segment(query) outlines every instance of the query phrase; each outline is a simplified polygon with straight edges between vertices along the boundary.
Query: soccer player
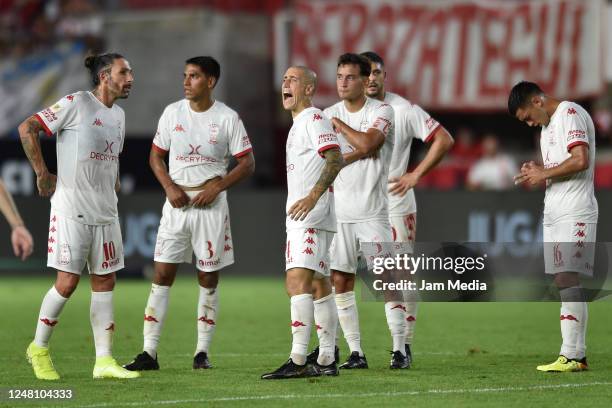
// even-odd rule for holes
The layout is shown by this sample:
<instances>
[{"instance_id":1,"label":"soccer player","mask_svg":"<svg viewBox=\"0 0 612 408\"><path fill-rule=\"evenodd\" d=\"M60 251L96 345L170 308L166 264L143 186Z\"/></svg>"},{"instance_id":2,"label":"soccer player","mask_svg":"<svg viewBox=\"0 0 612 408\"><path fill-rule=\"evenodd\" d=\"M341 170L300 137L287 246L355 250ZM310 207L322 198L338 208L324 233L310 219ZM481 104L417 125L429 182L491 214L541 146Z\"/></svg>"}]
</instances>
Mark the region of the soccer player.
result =
<instances>
[{"instance_id":1,"label":"soccer player","mask_svg":"<svg viewBox=\"0 0 612 408\"><path fill-rule=\"evenodd\" d=\"M439 163L452 146L454 142L449 132L419 106L396 94L386 91L385 86L386 72L383 59L377 54L373 52L365 52L361 54L371 62L371 72L366 90L367 96L384 102L392 106L394 111L394 131L395 143L389 169L389 219L393 234L393 241L402 243L405 252L413 253L416 233L417 217L417 210L415 196L413 188L419 181L424 176ZM417 303L413 292L408 291L404 293L404 303L406 324L405 333L405 351L409 365L412 360L411 344L413 339L417 310ZM424 158L412 172L407 172L411 145L414 138L431 144Z\"/></svg>"},{"instance_id":2,"label":"soccer player","mask_svg":"<svg viewBox=\"0 0 612 408\"><path fill-rule=\"evenodd\" d=\"M337 314L331 288L328 250L337 227L331 186L342 166L342 158L337 138L330 120L324 116L322 111L312 106L312 99L316 90L317 81L316 74L307 67L295 66L287 69L282 82L282 98L283 108L291 112L294 123L288 135L286 146L286 160L288 195L286 207L286 227L287 231L286 250L286 289L290 299L291 323L293 339L290 357L278 370L262 375L262 379L278 379L322 375L339 375L334 355ZM317 359L311 367L307 363L307 351L313 320L313 313L320 345ZM317 281L317 297L313 299L313 279Z\"/></svg>"},{"instance_id":3,"label":"soccer player","mask_svg":"<svg viewBox=\"0 0 612 408\"><path fill-rule=\"evenodd\" d=\"M39 194L44 197L52 196L48 243L48 266L57 269L57 279L42 301L34 341L27 347L27 358L31 363L37 378L47 380L58 380L59 376L53 365L49 354L48 343L65 303L77 287L83 267L88 264L92 289L90 315L96 352L96 360L93 372L93 378L134 378L140 376L119 366L110 354L114 328L112 300L117 271L124 267L122 239L117 210L117 192L119 188L119 155L122 150L125 134L125 113L115 102L128 97L133 81L133 74L129 62L120 54L108 53L85 58L85 65L89 71L95 88L92 92L84 91L65 96L55 104L27 119L19 126L19 133L24 150L36 174ZM38 133L44 130L49 137L57 133L57 176L50 173L42 156Z\"/></svg>"},{"instance_id":4,"label":"soccer player","mask_svg":"<svg viewBox=\"0 0 612 408\"><path fill-rule=\"evenodd\" d=\"M28 258L31 254L33 250L33 240L31 235L24 223L14 202L10 193L6 188L3 182L0 180L0 210L6 218L12 230L11 239L13 250L16 256L21 258L22 261Z\"/></svg>"},{"instance_id":5,"label":"soccer player","mask_svg":"<svg viewBox=\"0 0 612 408\"><path fill-rule=\"evenodd\" d=\"M325 110L325 114L330 117L337 132L346 165L341 171L334 184L336 209L338 227L330 251L332 275L339 321L351 353L347 360L339 368L350 369L369 368L361 346L360 331L354 290L355 278L359 256L364 257L363 243L382 242L388 243L393 241L388 211L387 182L394 140L393 131L394 112L390 105L366 96L365 92L371 70L370 62L364 56L348 53L339 57L337 68L337 90L341 101ZM393 355L390 368L406 368L408 364L404 348L405 317L401 300L385 302L386 316L393 340Z\"/></svg>"},{"instance_id":6,"label":"soccer player","mask_svg":"<svg viewBox=\"0 0 612 408\"><path fill-rule=\"evenodd\" d=\"M550 364L537 366L537 371L560 372L582 371L588 368L585 352L586 344L585 340L588 316L587 306L580 285L579 274L593 276L598 206L594 195L595 133L593 121L587 112L578 104L568 101L561 101L545 94L536 83L520 82L513 87L509 95L508 108L511 115L530 126L542 126L540 144L543 166L530 161L523 164L519 175L515 176L515 183L534 186L546 182L543 222L543 234L545 265L545 273L554 275L554 281L560 292L561 303L560 318L562 343L558 359Z\"/></svg>"},{"instance_id":7,"label":"soccer player","mask_svg":"<svg viewBox=\"0 0 612 408\"><path fill-rule=\"evenodd\" d=\"M208 355L210 343L217 323L219 270L234 263L228 204L225 191L253 173L255 165L251 144L242 121L236 112L223 103L214 99L213 90L220 78L220 64L211 56L198 56L186 60L183 84L185 98L166 107L160 119L150 152L149 163L167 198L163 208L154 254L155 272L151 290L144 313L144 350L125 368L135 371L159 369L157 349L168 305L170 288L174 281L179 264L191 262L194 252L198 271L199 293L197 312L197 344L193 361L193 369L211 369ZM229 156L237 158L237 165L228 173ZM169 156L169 167L164 161Z\"/></svg>"}]
</instances>

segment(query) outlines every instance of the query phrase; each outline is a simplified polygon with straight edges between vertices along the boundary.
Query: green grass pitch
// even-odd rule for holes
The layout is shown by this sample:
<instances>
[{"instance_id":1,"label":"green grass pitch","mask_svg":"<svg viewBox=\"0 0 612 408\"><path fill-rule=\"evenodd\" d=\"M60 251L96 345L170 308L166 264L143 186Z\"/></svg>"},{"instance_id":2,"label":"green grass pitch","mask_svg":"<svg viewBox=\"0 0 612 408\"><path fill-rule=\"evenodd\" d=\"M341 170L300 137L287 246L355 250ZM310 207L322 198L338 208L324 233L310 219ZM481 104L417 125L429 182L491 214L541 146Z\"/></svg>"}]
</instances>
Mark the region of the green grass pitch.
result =
<instances>
[{"instance_id":1,"label":"green grass pitch","mask_svg":"<svg viewBox=\"0 0 612 408\"><path fill-rule=\"evenodd\" d=\"M144 372L141 379L122 381L92 379L94 352L89 317L89 299L88 280L86 276L64 310L51 342L52 357L62 379L55 383L37 382L23 355L32 338L41 299L54 280L51 274L47 277L25 278L0 278L0 387L21 388L73 388L76 397L69 401L0 401L0 406L133 407L166 406L187 407L210 406L306 406L315 407L356 405L360 406L441 406L445 407L546 406L584 404L590 407L608 407L612 398L612 325L610 321L611 302L590 303L588 354L591 371L578 373L546 374L537 372L534 366L554 360L560 344L558 303L423 303L420 307L413 350L415 361L411 370L392 371L388 369L390 341L382 303L359 302L363 346L370 365L370 370L342 372L339 377L277 381L261 381L259 375L284 363L290 349L289 311L282 273L276 278L222 278L220 289L220 312L217 329L210 354L214 369L194 371L191 366L196 339L196 305L198 292L195 278L180 277L171 290L170 304L159 350L160 372ZM150 282L120 279L115 291L115 322L114 355L120 363L128 362L142 348L142 317ZM341 342L341 359L346 358L346 344Z\"/></svg>"}]
</instances>

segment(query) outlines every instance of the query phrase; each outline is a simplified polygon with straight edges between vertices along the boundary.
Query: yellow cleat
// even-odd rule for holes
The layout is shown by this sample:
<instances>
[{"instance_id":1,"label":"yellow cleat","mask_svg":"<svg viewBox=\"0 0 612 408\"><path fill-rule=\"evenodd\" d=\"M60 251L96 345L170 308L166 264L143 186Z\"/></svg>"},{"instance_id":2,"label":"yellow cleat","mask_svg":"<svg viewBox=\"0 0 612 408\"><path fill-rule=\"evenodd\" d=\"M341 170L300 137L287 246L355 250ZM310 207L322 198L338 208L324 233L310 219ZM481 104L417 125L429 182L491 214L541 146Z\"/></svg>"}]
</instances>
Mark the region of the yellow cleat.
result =
<instances>
[{"instance_id":1,"label":"yellow cleat","mask_svg":"<svg viewBox=\"0 0 612 408\"><path fill-rule=\"evenodd\" d=\"M140 377L140 373L136 371L130 371L122 367L110 356L104 357L97 357L93 372L93 379L106 378L127 379Z\"/></svg>"},{"instance_id":2,"label":"yellow cleat","mask_svg":"<svg viewBox=\"0 0 612 408\"><path fill-rule=\"evenodd\" d=\"M33 342L28 347L26 351L26 357L30 364L31 364L37 379L44 380L57 380L61 378L55 369L49 354L49 349L46 347L40 347Z\"/></svg>"},{"instance_id":3,"label":"yellow cleat","mask_svg":"<svg viewBox=\"0 0 612 408\"><path fill-rule=\"evenodd\" d=\"M565 356L560 355L556 361L550 364L537 366L537 370L545 372L570 372L581 371L583 370L579 362L572 360L567 359Z\"/></svg>"}]
</instances>

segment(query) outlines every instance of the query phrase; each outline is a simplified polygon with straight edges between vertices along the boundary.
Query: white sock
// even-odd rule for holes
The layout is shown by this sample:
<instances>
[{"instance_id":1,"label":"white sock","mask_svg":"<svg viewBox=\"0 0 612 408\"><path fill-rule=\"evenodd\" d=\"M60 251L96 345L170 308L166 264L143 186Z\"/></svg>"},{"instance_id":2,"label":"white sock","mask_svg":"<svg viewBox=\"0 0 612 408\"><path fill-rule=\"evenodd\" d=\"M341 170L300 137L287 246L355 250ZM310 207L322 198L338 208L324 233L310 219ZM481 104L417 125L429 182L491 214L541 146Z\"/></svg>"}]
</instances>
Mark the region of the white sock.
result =
<instances>
[{"instance_id":1,"label":"white sock","mask_svg":"<svg viewBox=\"0 0 612 408\"><path fill-rule=\"evenodd\" d=\"M290 356L294 363L298 365L305 365L307 350L310 337L314 311L314 307L312 294L301 294L290 297L292 337L292 347Z\"/></svg>"},{"instance_id":2,"label":"white sock","mask_svg":"<svg viewBox=\"0 0 612 408\"><path fill-rule=\"evenodd\" d=\"M331 293L334 298L334 305L336 305L336 322L335 341L335 346L338 346L341 334L342 334L342 330L340 326L339 321L337 310L337 306L335 303L336 296L335 287L332 286L332 293Z\"/></svg>"},{"instance_id":3,"label":"white sock","mask_svg":"<svg viewBox=\"0 0 612 408\"><path fill-rule=\"evenodd\" d=\"M393 341L393 351L400 351L405 356L405 350L404 343L406 326L405 319L405 308L402 302L391 301L389 302L385 302L385 313L388 325Z\"/></svg>"},{"instance_id":4,"label":"white sock","mask_svg":"<svg viewBox=\"0 0 612 408\"><path fill-rule=\"evenodd\" d=\"M406 309L405 314L405 321L406 325L404 334L405 338L405 343L410 345L412 343L414 335L414 329L416 322L418 303L416 302L403 302Z\"/></svg>"},{"instance_id":5,"label":"white sock","mask_svg":"<svg viewBox=\"0 0 612 408\"><path fill-rule=\"evenodd\" d=\"M153 284L145 309L143 331L144 343L143 350L147 352L151 357L156 358L157 354L157 349L166 312L168 306L170 286L165 286Z\"/></svg>"},{"instance_id":6,"label":"white sock","mask_svg":"<svg viewBox=\"0 0 612 408\"><path fill-rule=\"evenodd\" d=\"M329 295L314 301L314 320L316 325L317 333L319 340L319 353L317 361L319 365L326 366L334 363L334 353L336 333L338 322L337 310L333 294Z\"/></svg>"},{"instance_id":7,"label":"white sock","mask_svg":"<svg viewBox=\"0 0 612 408\"><path fill-rule=\"evenodd\" d=\"M343 332L350 349L351 353L357 351L361 357L364 354L361 348L360 339L360 332L358 316L358 311L356 305L354 291L334 295L338 312L338 318Z\"/></svg>"},{"instance_id":8,"label":"white sock","mask_svg":"<svg viewBox=\"0 0 612 408\"><path fill-rule=\"evenodd\" d=\"M48 343L54 328L58 321L58 318L68 298L62 297L53 285L50 290L46 294L43 299L40 310L34 340L35 344L40 347L48 347Z\"/></svg>"},{"instance_id":9,"label":"white sock","mask_svg":"<svg viewBox=\"0 0 612 408\"><path fill-rule=\"evenodd\" d=\"M588 305L586 302L582 302L583 313L582 316L583 316L580 327L580 331L578 333L576 344L576 356L575 358L580 360L586 356L586 335L588 319Z\"/></svg>"},{"instance_id":10,"label":"white sock","mask_svg":"<svg viewBox=\"0 0 612 408\"><path fill-rule=\"evenodd\" d=\"M113 291L107 291L105 292L92 292L90 310L90 318L96 350L96 357L103 357L111 355L112 341L113 334L115 329L113 315Z\"/></svg>"},{"instance_id":11,"label":"white sock","mask_svg":"<svg viewBox=\"0 0 612 408\"><path fill-rule=\"evenodd\" d=\"M560 354L570 359L576 358L576 346L578 335L581 330L582 321L584 317L582 311L583 308L581 302L561 302L561 309L560 322L562 338L562 345L560 350Z\"/></svg>"},{"instance_id":12,"label":"white sock","mask_svg":"<svg viewBox=\"0 0 612 408\"><path fill-rule=\"evenodd\" d=\"M200 285L197 314L198 318L197 325L197 331L198 337L195 355L201 352L207 353L217 324L218 302L218 288L205 288Z\"/></svg>"}]
</instances>

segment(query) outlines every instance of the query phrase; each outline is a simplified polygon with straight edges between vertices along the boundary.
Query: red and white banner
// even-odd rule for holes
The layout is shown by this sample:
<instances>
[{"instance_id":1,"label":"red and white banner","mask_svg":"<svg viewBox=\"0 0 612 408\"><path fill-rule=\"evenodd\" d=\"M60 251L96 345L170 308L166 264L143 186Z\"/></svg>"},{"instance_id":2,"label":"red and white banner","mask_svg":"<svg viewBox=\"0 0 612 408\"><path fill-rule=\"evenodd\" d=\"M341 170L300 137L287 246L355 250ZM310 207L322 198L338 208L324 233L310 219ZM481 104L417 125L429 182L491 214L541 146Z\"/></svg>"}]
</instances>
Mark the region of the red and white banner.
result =
<instances>
[{"instance_id":1,"label":"red and white banner","mask_svg":"<svg viewBox=\"0 0 612 408\"><path fill-rule=\"evenodd\" d=\"M387 88L429 108L457 110L497 110L506 108L508 92L519 79L537 82L547 93L558 97L573 99L596 95L604 89L604 31L605 5L603 0L535 0L510 1L500 0L474 1L463 0L453 1L349 0L336 2L321 0L296 0L295 4L290 52L291 64L307 65L319 74L318 104L327 104L337 99L335 83L336 63L338 56L345 52L375 51L385 59L387 74Z\"/></svg>"}]
</instances>

